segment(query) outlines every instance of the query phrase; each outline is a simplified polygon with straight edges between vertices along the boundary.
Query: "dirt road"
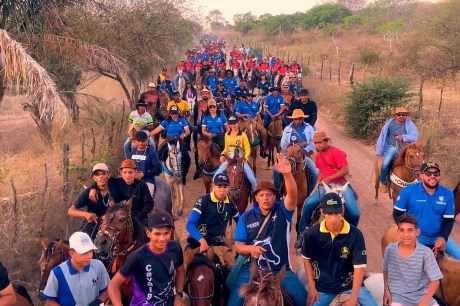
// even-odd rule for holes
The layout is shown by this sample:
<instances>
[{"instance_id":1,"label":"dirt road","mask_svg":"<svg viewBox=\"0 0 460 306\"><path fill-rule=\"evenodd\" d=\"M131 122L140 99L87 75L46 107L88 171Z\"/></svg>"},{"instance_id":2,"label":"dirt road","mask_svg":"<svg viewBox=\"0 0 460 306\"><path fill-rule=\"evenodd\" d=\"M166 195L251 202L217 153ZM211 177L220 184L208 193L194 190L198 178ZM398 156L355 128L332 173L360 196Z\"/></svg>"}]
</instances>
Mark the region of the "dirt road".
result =
<instances>
[{"instance_id":1,"label":"dirt road","mask_svg":"<svg viewBox=\"0 0 460 306\"><path fill-rule=\"evenodd\" d=\"M359 203L361 211L361 217L359 227L364 234L366 242L368 257L368 261L367 272L376 272L381 271L382 258L380 246L380 241L383 234L388 225L392 223L391 212L392 214L392 203L387 194L383 195L377 200L374 199L374 189L373 184L370 180L374 162L374 153L372 148L363 145L357 141L345 135L339 128L332 125L328 122L326 118L319 116L317 124L317 128L325 130L332 140L332 144L345 151L347 155L352 177L352 184L359 194ZM204 194L204 186L201 179L194 181L191 178L195 169L192 163L185 190L186 201L185 205L184 214L176 223L176 228L181 242L184 243L187 236L185 229L185 222L195 201L199 195ZM272 175L271 170L266 170L266 160L258 159L258 163L257 180L272 180ZM301 258L292 247L295 238L293 234L291 237L291 263L294 269L297 269L302 262ZM454 227L454 237L459 241L459 227L457 223Z\"/></svg>"}]
</instances>

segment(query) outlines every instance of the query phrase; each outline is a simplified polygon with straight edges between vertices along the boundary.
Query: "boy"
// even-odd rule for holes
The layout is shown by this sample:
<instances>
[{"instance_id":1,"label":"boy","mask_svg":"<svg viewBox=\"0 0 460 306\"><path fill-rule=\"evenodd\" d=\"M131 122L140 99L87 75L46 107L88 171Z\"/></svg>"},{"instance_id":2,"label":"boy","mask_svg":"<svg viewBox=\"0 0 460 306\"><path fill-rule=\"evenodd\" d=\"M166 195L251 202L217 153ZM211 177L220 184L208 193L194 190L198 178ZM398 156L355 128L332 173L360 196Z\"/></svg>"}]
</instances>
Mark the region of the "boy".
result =
<instances>
[{"instance_id":1,"label":"boy","mask_svg":"<svg viewBox=\"0 0 460 306\"><path fill-rule=\"evenodd\" d=\"M439 285L439 280L443 277L431 250L417 242L417 237L420 233L416 218L412 215L403 213L397 222L398 229L401 241L389 244L385 251L383 266L384 284L384 291L383 304L394 306L407 306L424 305L435 306L439 304L432 298Z\"/></svg>"},{"instance_id":2,"label":"boy","mask_svg":"<svg viewBox=\"0 0 460 306\"><path fill-rule=\"evenodd\" d=\"M183 253L180 244L176 241L170 241L171 230L174 229L172 217L165 210L155 208L148 222L148 226L146 231L147 235L150 239L148 243L129 256L126 263L110 282L108 292L113 305L118 306L122 305L120 293L120 287L128 277L132 276L132 285L134 289L134 294L130 305L134 306L147 305L161 305L174 306L183 305L183 289L185 277L185 271L183 265Z\"/></svg>"}]
</instances>

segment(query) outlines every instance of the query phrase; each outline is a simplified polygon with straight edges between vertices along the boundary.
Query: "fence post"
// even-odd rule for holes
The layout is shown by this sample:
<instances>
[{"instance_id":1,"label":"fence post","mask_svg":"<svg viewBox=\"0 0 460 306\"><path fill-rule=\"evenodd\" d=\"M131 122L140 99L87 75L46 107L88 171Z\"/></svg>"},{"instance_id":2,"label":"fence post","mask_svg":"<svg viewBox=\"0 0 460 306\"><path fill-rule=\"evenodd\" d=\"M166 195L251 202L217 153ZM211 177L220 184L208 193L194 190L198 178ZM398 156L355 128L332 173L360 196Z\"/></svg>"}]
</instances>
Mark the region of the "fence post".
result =
<instances>
[{"instance_id":1,"label":"fence post","mask_svg":"<svg viewBox=\"0 0 460 306\"><path fill-rule=\"evenodd\" d=\"M352 63L351 65L349 78L350 84L351 85L355 84L354 83L354 79L353 79L354 77L355 63Z\"/></svg>"},{"instance_id":2,"label":"fence post","mask_svg":"<svg viewBox=\"0 0 460 306\"><path fill-rule=\"evenodd\" d=\"M65 210L68 206L69 194L69 175L70 157L69 159L70 151L70 147L68 142L64 143L63 152L63 198L64 208Z\"/></svg>"},{"instance_id":3,"label":"fence post","mask_svg":"<svg viewBox=\"0 0 460 306\"><path fill-rule=\"evenodd\" d=\"M83 129L81 139L81 163L83 167L85 160L85 146L86 136L85 129Z\"/></svg>"},{"instance_id":4,"label":"fence post","mask_svg":"<svg viewBox=\"0 0 460 306\"><path fill-rule=\"evenodd\" d=\"M329 66L329 77L331 83L332 81L332 76L331 63L330 59L328 60Z\"/></svg>"},{"instance_id":5,"label":"fence post","mask_svg":"<svg viewBox=\"0 0 460 306\"><path fill-rule=\"evenodd\" d=\"M322 81L323 73L324 64L324 60L322 57L321 59L321 65L320 78Z\"/></svg>"},{"instance_id":6,"label":"fence post","mask_svg":"<svg viewBox=\"0 0 460 306\"><path fill-rule=\"evenodd\" d=\"M341 75L340 77L341 71L341 62L339 61L338 76L338 84L341 85Z\"/></svg>"},{"instance_id":7,"label":"fence post","mask_svg":"<svg viewBox=\"0 0 460 306\"><path fill-rule=\"evenodd\" d=\"M13 239L12 248L16 244L17 238L19 232L18 211L18 206L17 191L12 178L9 181L13 194L13 207L12 205L13 213Z\"/></svg>"}]
</instances>

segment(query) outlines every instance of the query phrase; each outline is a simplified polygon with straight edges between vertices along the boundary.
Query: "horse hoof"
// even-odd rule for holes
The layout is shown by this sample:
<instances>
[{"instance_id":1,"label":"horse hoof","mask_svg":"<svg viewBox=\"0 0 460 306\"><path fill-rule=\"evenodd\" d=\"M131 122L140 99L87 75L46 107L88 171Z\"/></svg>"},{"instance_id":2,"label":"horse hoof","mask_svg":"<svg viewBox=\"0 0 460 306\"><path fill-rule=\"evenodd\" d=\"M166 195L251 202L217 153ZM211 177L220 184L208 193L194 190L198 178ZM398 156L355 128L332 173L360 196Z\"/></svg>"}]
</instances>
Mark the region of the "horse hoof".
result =
<instances>
[{"instance_id":1,"label":"horse hoof","mask_svg":"<svg viewBox=\"0 0 460 306\"><path fill-rule=\"evenodd\" d=\"M177 212L177 216L180 217L183 215L183 210L181 209L180 208Z\"/></svg>"}]
</instances>

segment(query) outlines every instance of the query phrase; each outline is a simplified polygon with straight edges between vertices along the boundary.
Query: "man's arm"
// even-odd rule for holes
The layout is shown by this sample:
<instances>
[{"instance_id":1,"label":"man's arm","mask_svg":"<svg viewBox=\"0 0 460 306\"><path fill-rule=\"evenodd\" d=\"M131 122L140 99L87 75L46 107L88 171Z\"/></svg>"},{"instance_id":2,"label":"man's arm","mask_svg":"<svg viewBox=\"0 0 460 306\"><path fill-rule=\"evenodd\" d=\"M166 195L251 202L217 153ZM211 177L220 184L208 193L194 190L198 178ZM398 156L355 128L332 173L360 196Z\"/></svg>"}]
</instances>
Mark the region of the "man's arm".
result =
<instances>
[{"instance_id":1,"label":"man's arm","mask_svg":"<svg viewBox=\"0 0 460 306\"><path fill-rule=\"evenodd\" d=\"M277 153L278 163L276 167L279 173L283 174L285 185L286 195L284 199L284 204L287 210L292 212L296 209L298 193L297 189L297 185L292 175L291 170L291 166L288 160L284 158L284 157L281 153Z\"/></svg>"},{"instance_id":2,"label":"man's arm","mask_svg":"<svg viewBox=\"0 0 460 306\"><path fill-rule=\"evenodd\" d=\"M183 265L179 266L181 267L176 268L175 281L175 286L176 292L183 292L184 287L185 275L185 270Z\"/></svg>"},{"instance_id":3,"label":"man's arm","mask_svg":"<svg viewBox=\"0 0 460 306\"><path fill-rule=\"evenodd\" d=\"M439 280L432 280L429 285L426 293L418 305L429 305L429 303L439 286L440 282Z\"/></svg>"},{"instance_id":4,"label":"man's arm","mask_svg":"<svg viewBox=\"0 0 460 306\"><path fill-rule=\"evenodd\" d=\"M307 306L311 306L314 302L320 303L319 294L316 288L315 283L313 277L313 270L310 259L308 259L304 257L304 266L306 273L307 277L307 281L309 290L308 291Z\"/></svg>"},{"instance_id":5,"label":"man's arm","mask_svg":"<svg viewBox=\"0 0 460 306\"><path fill-rule=\"evenodd\" d=\"M317 106L315 102L311 102L313 103L312 112L310 115L310 125L314 126L317 120Z\"/></svg>"},{"instance_id":6,"label":"man's arm","mask_svg":"<svg viewBox=\"0 0 460 306\"><path fill-rule=\"evenodd\" d=\"M364 268L359 268L355 267L354 269L352 290L350 295L350 299L343 306L348 305L353 306L357 304L358 299L358 295L363 282L364 272Z\"/></svg>"},{"instance_id":7,"label":"man's arm","mask_svg":"<svg viewBox=\"0 0 460 306\"><path fill-rule=\"evenodd\" d=\"M60 306L60 305L57 301L53 300L46 300L45 305L46 306Z\"/></svg>"},{"instance_id":8,"label":"man's arm","mask_svg":"<svg viewBox=\"0 0 460 306\"><path fill-rule=\"evenodd\" d=\"M388 279L388 271L383 271L384 285L383 306L384 305L391 305L391 293L389 288Z\"/></svg>"},{"instance_id":9,"label":"man's arm","mask_svg":"<svg viewBox=\"0 0 460 306\"><path fill-rule=\"evenodd\" d=\"M337 172L332 175L327 177L327 178L322 179L322 180L325 184L329 184L330 181L344 176L348 174L349 174L349 169L348 165L346 165L338 170Z\"/></svg>"},{"instance_id":10,"label":"man's arm","mask_svg":"<svg viewBox=\"0 0 460 306\"><path fill-rule=\"evenodd\" d=\"M0 291L0 306L10 306L15 304L16 302L16 294L13 287L12 288L11 282L7 287Z\"/></svg>"},{"instance_id":11,"label":"man's arm","mask_svg":"<svg viewBox=\"0 0 460 306\"><path fill-rule=\"evenodd\" d=\"M122 306L121 298L120 287L123 283L125 281L125 277L118 272L111 280L109 284L108 289L107 291L110 298L113 306Z\"/></svg>"},{"instance_id":12,"label":"man's arm","mask_svg":"<svg viewBox=\"0 0 460 306\"><path fill-rule=\"evenodd\" d=\"M68 210L68 214L73 217L85 218L88 222L97 222L97 218L96 214L81 210L77 209L75 205L72 205Z\"/></svg>"}]
</instances>

